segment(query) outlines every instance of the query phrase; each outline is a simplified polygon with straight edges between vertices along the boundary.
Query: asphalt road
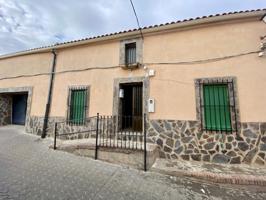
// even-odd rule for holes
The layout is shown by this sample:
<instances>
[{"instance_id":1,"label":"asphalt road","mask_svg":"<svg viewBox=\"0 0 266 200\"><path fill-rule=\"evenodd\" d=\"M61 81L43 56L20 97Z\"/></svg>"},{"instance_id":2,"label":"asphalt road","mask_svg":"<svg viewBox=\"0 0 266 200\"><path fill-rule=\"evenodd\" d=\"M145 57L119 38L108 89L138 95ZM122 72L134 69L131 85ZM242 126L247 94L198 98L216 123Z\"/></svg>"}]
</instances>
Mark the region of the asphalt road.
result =
<instances>
[{"instance_id":1,"label":"asphalt road","mask_svg":"<svg viewBox=\"0 0 266 200\"><path fill-rule=\"evenodd\" d=\"M239 199L243 200L248 199L266 199L266 188L256 187L224 185L214 184L186 178L175 178L155 173L140 171L133 169L99 161L88 158L75 156L71 154L50 149L48 147L52 140L48 139L43 140L36 136L25 134L21 127L11 126L0 128L0 199L8 200L11 199L23 199L27 200L36 199L54 199L58 200L63 199L98 199L119 200L142 199L140 200L153 199L174 199L178 200L185 199Z\"/></svg>"}]
</instances>

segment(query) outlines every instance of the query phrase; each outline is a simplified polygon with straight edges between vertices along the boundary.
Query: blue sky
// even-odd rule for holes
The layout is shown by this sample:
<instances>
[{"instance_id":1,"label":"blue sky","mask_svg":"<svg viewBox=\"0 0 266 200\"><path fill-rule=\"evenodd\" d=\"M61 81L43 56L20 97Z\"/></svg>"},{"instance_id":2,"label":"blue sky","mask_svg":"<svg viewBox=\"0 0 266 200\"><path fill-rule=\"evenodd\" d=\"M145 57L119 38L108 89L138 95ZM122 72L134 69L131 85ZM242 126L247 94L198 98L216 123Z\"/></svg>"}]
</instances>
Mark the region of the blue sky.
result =
<instances>
[{"instance_id":1,"label":"blue sky","mask_svg":"<svg viewBox=\"0 0 266 200\"><path fill-rule=\"evenodd\" d=\"M0 54L4 54L65 41L93 36L137 27L135 19L129 0L47 0L43 1L29 0L0 0ZM266 8L266 0L133 0L142 26L162 23L200 16L226 12L264 8Z\"/></svg>"}]
</instances>

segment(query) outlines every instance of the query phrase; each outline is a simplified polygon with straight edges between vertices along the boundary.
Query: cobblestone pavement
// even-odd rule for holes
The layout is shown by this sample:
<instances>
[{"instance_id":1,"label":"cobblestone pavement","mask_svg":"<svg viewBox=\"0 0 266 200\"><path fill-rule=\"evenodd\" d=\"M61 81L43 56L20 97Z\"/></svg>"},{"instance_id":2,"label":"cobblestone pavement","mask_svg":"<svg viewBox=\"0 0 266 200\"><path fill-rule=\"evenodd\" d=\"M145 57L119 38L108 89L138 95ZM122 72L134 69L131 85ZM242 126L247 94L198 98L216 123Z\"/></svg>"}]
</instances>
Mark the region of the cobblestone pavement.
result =
<instances>
[{"instance_id":1,"label":"cobblestone pavement","mask_svg":"<svg viewBox=\"0 0 266 200\"><path fill-rule=\"evenodd\" d=\"M11 126L0 128L0 199L6 200L13 199L23 199L27 200L34 199L67 199L71 200L76 199L97 199L120 200L140 199L144 200L149 199L226 199L239 199L243 200L248 199L266 199L266 188L256 187L239 187L228 185L221 185L202 182L186 178L175 178L150 172L144 172L87 158L77 156L63 152L55 151L47 147L53 141L49 139L42 140L37 137L23 133L21 127Z\"/></svg>"}]
</instances>

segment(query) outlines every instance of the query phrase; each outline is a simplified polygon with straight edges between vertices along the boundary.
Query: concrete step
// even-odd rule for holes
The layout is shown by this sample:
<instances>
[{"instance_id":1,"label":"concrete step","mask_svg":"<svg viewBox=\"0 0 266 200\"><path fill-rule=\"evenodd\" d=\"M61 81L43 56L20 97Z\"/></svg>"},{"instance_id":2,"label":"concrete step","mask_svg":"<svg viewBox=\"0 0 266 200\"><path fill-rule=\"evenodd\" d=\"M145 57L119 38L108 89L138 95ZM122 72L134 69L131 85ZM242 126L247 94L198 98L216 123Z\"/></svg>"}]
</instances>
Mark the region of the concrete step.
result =
<instances>
[{"instance_id":1,"label":"concrete step","mask_svg":"<svg viewBox=\"0 0 266 200\"><path fill-rule=\"evenodd\" d=\"M129 143L121 148L118 144L118 148L116 145L116 140L112 140L108 142L109 147L107 146L103 146L98 148L98 159L109 162L118 164L127 165L139 169L144 169L144 146L143 142L139 143L132 143L135 145L130 148ZM95 159L95 147L96 141L94 137L89 139L67 140L57 140L57 150L65 151L76 155L90 157ZM147 168L149 169L154 163L159 154L157 145L152 143L147 143ZM51 145L50 148L54 148ZM126 146L128 148L123 148Z\"/></svg>"}]
</instances>

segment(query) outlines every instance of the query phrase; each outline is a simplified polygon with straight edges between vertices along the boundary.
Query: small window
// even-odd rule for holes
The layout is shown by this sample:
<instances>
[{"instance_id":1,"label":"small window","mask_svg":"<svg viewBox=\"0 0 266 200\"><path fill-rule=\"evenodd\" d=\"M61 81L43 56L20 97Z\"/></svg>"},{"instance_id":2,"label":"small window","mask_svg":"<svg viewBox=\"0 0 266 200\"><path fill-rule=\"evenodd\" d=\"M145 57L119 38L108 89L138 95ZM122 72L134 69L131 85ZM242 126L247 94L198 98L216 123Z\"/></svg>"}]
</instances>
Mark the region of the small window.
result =
<instances>
[{"instance_id":1,"label":"small window","mask_svg":"<svg viewBox=\"0 0 266 200\"><path fill-rule=\"evenodd\" d=\"M203 85L203 97L204 125L204 129L208 131L220 131L231 132L232 130L230 106L230 102L228 90L228 85L226 84L205 84L207 85Z\"/></svg>"},{"instance_id":2,"label":"small window","mask_svg":"<svg viewBox=\"0 0 266 200\"><path fill-rule=\"evenodd\" d=\"M135 43L131 43L125 44L125 64L127 65L136 63L136 43L134 42Z\"/></svg>"},{"instance_id":3,"label":"small window","mask_svg":"<svg viewBox=\"0 0 266 200\"><path fill-rule=\"evenodd\" d=\"M70 90L69 105L69 115L68 119L69 123L73 124L78 125L84 124L86 119L87 101L87 89L72 89Z\"/></svg>"}]
</instances>

